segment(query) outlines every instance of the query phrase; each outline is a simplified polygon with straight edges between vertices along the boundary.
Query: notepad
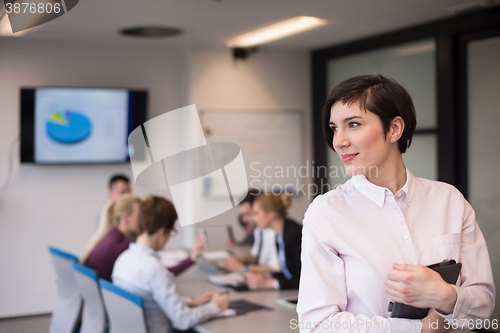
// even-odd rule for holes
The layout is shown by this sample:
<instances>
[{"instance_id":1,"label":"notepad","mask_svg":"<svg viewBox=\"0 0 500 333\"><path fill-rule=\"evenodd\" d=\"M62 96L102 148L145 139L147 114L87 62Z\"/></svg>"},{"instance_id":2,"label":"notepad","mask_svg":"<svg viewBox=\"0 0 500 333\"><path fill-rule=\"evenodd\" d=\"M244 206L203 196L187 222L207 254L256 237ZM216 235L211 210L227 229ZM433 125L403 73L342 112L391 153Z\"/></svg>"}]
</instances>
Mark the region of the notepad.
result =
<instances>
[{"instance_id":1,"label":"notepad","mask_svg":"<svg viewBox=\"0 0 500 333\"><path fill-rule=\"evenodd\" d=\"M210 282L219 286L227 287L231 286L235 287L243 285L246 285L245 278L244 274L235 272L227 274L211 275L207 277Z\"/></svg>"},{"instance_id":2,"label":"notepad","mask_svg":"<svg viewBox=\"0 0 500 333\"><path fill-rule=\"evenodd\" d=\"M236 316L237 314L236 310L228 308L228 309L225 310L220 312L216 315L215 314L214 318L218 318L229 317Z\"/></svg>"},{"instance_id":3,"label":"notepad","mask_svg":"<svg viewBox=\"0 0 500 333\"><path fill-rule=\"evenodd\" d=\"M203 258L210 261L215 261L228 259L231 256L229 252L225 250L221 250L217 251L207 251L202 254Z\"/></svg>"}]
</instances>

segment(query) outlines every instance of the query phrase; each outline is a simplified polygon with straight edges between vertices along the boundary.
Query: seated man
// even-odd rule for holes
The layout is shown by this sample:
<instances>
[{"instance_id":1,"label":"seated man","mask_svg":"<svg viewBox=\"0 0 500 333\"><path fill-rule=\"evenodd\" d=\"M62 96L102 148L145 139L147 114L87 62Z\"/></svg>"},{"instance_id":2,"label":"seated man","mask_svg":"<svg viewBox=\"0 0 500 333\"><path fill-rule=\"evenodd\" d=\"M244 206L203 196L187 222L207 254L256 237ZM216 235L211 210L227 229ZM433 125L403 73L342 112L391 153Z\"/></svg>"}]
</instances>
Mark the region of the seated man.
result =
<instances>
[{"instance_id":1,"label":"seated man","mask_svg":"<svg viewBox=\"0 0 500 333\"><path fill-rule=\"evenodd\" d=\"M229 294L208 293L194 299L181 298L177 293L173 274L163 267L156 252L164 247L171 234L177 214L172 203L165 199L153 196L148 198L141 204L138 223L139 231L136 244L132 243L129 248L118 257L113 269L112 278L115 285L143 298L146 323L149 333L162 333L171 332L175 329L184 330L191 328L199 323L212 317L228 307L229 299Z\"/></svg>"}]
</instances>

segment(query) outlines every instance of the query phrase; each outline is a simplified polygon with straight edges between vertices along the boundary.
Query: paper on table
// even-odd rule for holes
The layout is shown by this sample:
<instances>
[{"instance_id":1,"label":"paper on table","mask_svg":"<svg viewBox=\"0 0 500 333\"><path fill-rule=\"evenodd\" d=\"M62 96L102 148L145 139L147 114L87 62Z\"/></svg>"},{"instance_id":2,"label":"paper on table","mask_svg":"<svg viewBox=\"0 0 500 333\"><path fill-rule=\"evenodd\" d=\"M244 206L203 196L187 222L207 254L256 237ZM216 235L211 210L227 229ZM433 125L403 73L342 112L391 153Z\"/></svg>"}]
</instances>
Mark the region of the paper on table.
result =
<instances>
[{"instance_id":1,"label":"paper on table","mask_svg":"<svg viewBox=\"0 0 500 333\"><path fill-rule=\"evenodd\" d=\"M228 309L225 310L220 312L217 315L213 316L217 318L220 317L228 317L235 316L237 314L236 310L228 308Z\"/></svg>"},{"instance_id":2,"label":"paper on table","mask_svg":"<svg viewBox=\"0 0 500 333\"><path fill-rule=\"evenodd\" d=\"M245 278L244 274L240 273L233 272L233 273L226 274L212 275L208 275L208 280L213 283L220 286L237 286L245 283Z\"/></svg>"},{"instance_id":3,"label":"paper on table","mask_svg":"<svg viewBox=\"0 0 500 333\"><path fill-rule=\"evenodd\" d=\"M207 251L202 254L203 258L209 261L223 260L227 259L231 256L229 252L225 250L220 250L216 251Z\"/></svg>"},{"instance_id":4,"label":"paper on table","mask_svg":"<svg viewBox=\"0 0 500 333\"><path fill-rule=\"evenodd\" d=\"M178 264L182 261L188 258L188 253L184 250L179 249L181 250L162 250L157 252L160 257L160 261L164 267L173 267Z\"/></svg>"}]
</instances>

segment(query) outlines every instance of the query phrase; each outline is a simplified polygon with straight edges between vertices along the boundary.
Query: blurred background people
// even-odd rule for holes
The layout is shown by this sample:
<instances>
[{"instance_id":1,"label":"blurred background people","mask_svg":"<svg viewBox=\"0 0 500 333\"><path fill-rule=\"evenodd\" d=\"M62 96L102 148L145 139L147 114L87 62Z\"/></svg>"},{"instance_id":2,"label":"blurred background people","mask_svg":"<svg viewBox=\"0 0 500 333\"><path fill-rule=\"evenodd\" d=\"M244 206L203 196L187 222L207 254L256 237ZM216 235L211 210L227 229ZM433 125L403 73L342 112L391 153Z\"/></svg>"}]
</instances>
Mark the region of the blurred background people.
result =
<instances>
[{"instance_id":1,"label":"blurred background people","mask_svg":"<svg viewBox=\"0 0 500 333\"><path fill-rule=\"evenodd\" d=\"M108 201L103 206L97 220L95 230L91 236L85 247L83 256L82 257L82 261L84 264L89 254L102 239L110 231L113 226L111 224L108 216L109 208L122 194L131 192L130 182L128 176L121 174L115 174L109 178L108 193Z\"/></svg>"},{"instance_id":2,"label":"blurred background people","mask_svg":"<svg viewBox=\"0 0 500 333\"><path fill-rule=\"evenodd\" d=\"M94 248L89 249L91 252L85 255L82 260L83 264L97 271L99 278L105 279L111 282L111 273L115 262L118 256L128 248L130 243L136 240L138 230L137 222L139 211L139 207L142 201L138 197L125 193L109 206L107 213L107 220L106 224L109 228L108 233L98 242ZM179 263L175 266L167 268L175 275L180 274L194 263L206 249L206 244L203 238L199 236L194 241L189 257ZM174 233L178 232L174 229Z\"/></svg>"},{"instance_id":3,"label":"blurred background people","mask_svg":"<svg viewBox=\"0 0 500 333\"><path fill-rule=\"evenodd\" d=\"M149 333L163 333L189 329L201 322L210 318L227 308L229 303L229 294L208 293L193 299L180 297L176 292L174 276L163 267L156 252L164 247L172 234L177 216L176 210L171 202L163 198L153 196L146 199L141 205L139 216L139 235L135 244L131 243L129 249L122 253L117 260L112 274L113 284L143 298L145 318Z\"/></svg>"},{"instance_id":4,"label":"blurred background people","mask_svg":"<svg viewBox=\"0 0 500 333\"><path fill-rule=\"evenodd\" d=\"M105 279L111 282L111 274L114 262L120 254L128 248L131 239L138 234L137 222L141 200L137 197L127 193L125 193L109 206L106 215L106 229L109 229L108 233L103 237L99 241L93 248L88 248L89 253L86 253L82 259L83 264L97 271L99 278Z\"/></svg>"},{"instance_id":5,"label":"blurred background people","mask_svg":"<svg viewBox=\"0 0 500 333\"><path fill-rule=\"evenodd\" d=\"M270 229L263 230L256 225L254 220L252 208L255 198L262 192L257 189L250 189L246 198L239 204L240 214L239 218L247 233L247 237L238 245L245 245L249 243L250 239L254 241L250 252L246 257L241 258L237 256L233 256L225 261L224 268L229 271L240 272L246 272L251 271L275 273L280 271L278 255L275 244L275 234L274 230ZM249 234L250 229L252 231L251 239Z\"/></svg>"},{"instance_id":6,"label":"blurred background people","mask_svg":"<svg viewBox=\"0 0 500 333\"><path fill-rule=\"evenodd\" d=\"M301 244L302 226L292 219L287 218L287 209L291 204L291 197L285 193L281 195L275 194L261 194L256 197L252 208L254 220L257 226L263 230L272 229L276 233L275 242L275 247L277 250L281 272L271 274L260 271L251 271L247 277L247 284L250 289L298 289L301 267Z\"/></svg>"}]
</instances>

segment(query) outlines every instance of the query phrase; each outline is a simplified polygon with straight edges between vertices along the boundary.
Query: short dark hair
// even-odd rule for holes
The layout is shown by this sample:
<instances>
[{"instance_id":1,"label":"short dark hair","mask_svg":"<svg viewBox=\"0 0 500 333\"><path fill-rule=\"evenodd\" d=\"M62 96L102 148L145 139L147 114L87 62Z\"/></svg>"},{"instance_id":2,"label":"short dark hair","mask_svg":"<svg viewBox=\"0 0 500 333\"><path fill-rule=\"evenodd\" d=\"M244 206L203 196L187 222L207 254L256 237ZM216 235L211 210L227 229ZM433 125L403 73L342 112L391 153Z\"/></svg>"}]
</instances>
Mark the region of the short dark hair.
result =
<instances>
[{"instance_id":1,"label":"short dark hair","mask_svg":"<svg viewBox=\"0 0 500 333\"><path fill-rule=\"evenodd\" d=\"M174 205L168 200L164 198L156 196L150 196L141 203L139 212L138 223L139 234L143 234L146 231L148 235L152 235L163 227L167 233L174 228L174 224L178 217Z\"/></svg>"},{"instance_id":2,"label":"short dark hair","mask_svg":"<svg viewBox=\"0 0 500 333\"><path fill-rule=\"evenodd\" d=\"M365 111L369 111L377 115L381 120L385 133L389 132L391 122L395 117L399 116L403 119L405 126L402 134L398 142L399 151L402 155L411 144L416 125L416 116L414 104L407 90L394 80L385 77L381 75L363 75L350 78L342 82L333 89L326 101L322 113L322 123L324 135L327 145L334 150L333 143L333 133L329 125L331 109L337 102L350 105L359 101L360 108Z\"/></svg>"},{"instance_id":3,"label":"short dark hair","mask_svg":"<svg viewBox=\"0 0 500 333\"><path fill-rule=\"evenodd\" d=\"M111 189L115 182L122 181L127 183L131 182L129 181L129 177L123 174L115 174L110 178L109 183L109 188Z\"/></svg>"},{"instance_id":4,"label":"short dark hair","mask_svg":"<svg viewBox=\"0 0 500 333\"><path fill-rule=\"evenodd\" d=\"M248 193L244 199L240 202L240 205L245 203L249 203L251 207L252 206L255 199L261 192L260 190L256 189L250 189L249 188Z\"/></svg>"}]
</instances>

